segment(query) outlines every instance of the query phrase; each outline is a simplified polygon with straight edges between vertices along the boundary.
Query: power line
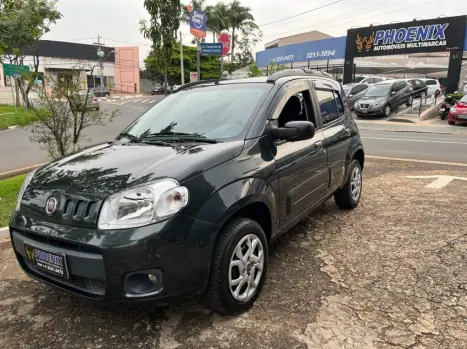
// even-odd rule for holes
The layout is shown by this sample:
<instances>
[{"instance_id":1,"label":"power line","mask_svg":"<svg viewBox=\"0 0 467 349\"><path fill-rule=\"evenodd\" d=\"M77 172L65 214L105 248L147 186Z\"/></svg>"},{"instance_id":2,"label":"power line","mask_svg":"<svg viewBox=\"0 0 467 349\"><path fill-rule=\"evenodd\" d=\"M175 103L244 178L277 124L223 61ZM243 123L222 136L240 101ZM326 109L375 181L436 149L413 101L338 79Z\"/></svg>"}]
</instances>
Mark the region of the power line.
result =
<instances>
[{"instance_id":1,"label":"power line","mask_svg":"<svg viewBox=\"0 0 467 349\"><path fill-rule=\"evenodd\" d=\"M289 19L298 17L304 14L312 12L323 8L328 7L335 4L340 2L344 0L338 0L328 4L309 10L289 17L288 17L271 22L259 25L259 27L263 27L269 25L284 21Z\"/></svg>"}]
</instances>

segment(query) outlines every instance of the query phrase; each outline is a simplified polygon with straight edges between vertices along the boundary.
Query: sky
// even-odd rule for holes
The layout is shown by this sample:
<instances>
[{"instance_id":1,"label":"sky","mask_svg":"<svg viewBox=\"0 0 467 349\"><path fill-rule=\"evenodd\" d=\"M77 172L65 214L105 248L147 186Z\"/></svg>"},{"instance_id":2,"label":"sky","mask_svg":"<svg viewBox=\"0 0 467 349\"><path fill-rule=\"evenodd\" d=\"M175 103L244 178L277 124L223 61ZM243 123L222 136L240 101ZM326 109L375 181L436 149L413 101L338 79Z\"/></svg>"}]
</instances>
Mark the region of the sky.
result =
<instances>
[{"instance_id":1,"label":"sky","mask_svg":"<svg viewBox=\"0 0 467 349\"><path fill-rule=\"evenodd\" d=\"M467 15L467 0L241 0L242 4L251 8L256 21L263 33L263 39L255 48L254 52L264 50L264 44L279 38L313 30L318 30L336 37L346 35L347 28L356 27L363 27L373 24L382 24L409 21L415 18L426 19L444 16ZM140 67L144 69L143 61L150 49L150 42L139 32L140 20L149 18L141 0L58 0L58 10L64 15L43 39L92 44L99 34L106 46L140 46ZM186 25L181 26L184 43L189 44L192 38ZM307 13L272 24L268 24L303 12ZM207 0L207 4L216 4L217 0ZM231 0L223 0L227 3Z\"/></svg>"}]
</instances>

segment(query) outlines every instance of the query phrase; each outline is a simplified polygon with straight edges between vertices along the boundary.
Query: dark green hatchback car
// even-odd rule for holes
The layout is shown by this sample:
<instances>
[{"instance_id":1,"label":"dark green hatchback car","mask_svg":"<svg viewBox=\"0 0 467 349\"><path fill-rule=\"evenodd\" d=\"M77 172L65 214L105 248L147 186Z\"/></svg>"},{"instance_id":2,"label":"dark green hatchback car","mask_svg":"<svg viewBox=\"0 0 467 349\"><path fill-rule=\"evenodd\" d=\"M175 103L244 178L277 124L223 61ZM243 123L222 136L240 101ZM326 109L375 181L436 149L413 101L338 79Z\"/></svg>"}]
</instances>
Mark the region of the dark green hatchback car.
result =
<instances>
[{"instance_id":1,"label":"dark green hatchback car","mask_svg":"<svg viewBox=\"0 0 467 349\"><path fill-rule=\"evenodd\" d=\"M363 148L357 127L345 102L345 95L339 83L319 73L306 70L290 70L277 73L269 77L226 81L207 81L185 85L141 116L113 141L90 148L44 166L28 176L20 192L16 210L10 221L10 234L19 263L26 273L39 281L88 299L113 302L147 301L162 304L201 294L205 295L214 309L222 314L234 314L247 310L255 301L265 280L268 266L268 245L333 195L340 208L353 209L358 205L362 191Z\"/></svg>"}]
</instances>

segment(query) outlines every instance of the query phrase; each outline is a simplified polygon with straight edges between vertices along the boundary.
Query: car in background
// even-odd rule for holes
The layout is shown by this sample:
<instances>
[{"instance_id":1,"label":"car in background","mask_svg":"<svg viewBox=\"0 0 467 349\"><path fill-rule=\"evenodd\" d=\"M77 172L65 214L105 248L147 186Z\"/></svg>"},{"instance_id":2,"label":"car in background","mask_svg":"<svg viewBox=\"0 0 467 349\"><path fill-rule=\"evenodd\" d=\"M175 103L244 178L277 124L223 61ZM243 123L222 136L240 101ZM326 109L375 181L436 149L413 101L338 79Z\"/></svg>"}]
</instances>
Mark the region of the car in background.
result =
<instances>
[{"instance_id":1,"label":"car in background","mask_svg":"<svg viewBox=\"0 0 467 349\"><path fill-rule=\"evenodd\" d=\"M389 80L391 81L386 81L375 84L369 87L365 94L354 106L354 111L357 116L382 116L389 117L392 111L404 103L408 106L412 104L413 100L413 91L407 81L403 80Z\"/></svg>"},{"instance_id":2,"label":"car in background","mask_svg":"<svg viewBox=\"0 0 467 349\"><path fill-rule=\"evenodd\" d=\"M467 124L467 94L466 94L453 106L449 109L448 117L448 121L449 125L453 125L457 123L463 124Z\"/></svg>"},{"instance_id":3,"label":"car in background","mask_svg":"<svg viewBox=\"0 0 467 349\"><path fill-rule=\"evenodd\" d=\"M87 110L99 110L100 106L97 98L94 94L89 91L80 91L73 95L73 99L72 103L74 108L77 110L83 110L85 104Z\"/></svg>"},{"instance_id":4,"label":"car in background","mask_svg":"<svg viewBox=\"0 0 467 349\"><path fill-rule=\"evenodd\" d=\"M413 78L415 79L406 79L406 80L411 86L414 92L413 96L416 97L421 97L419 98L424 99L428 96L432 96L427 92L427 85L425 81L421 79Z\"/></svg>"},{"instance_id":5,"label":"car in background","mask_svg":"<svg viewBox=\"0 0 467 349\"><path fill-rule=\"evenodd\" d=\"M91 93L96 97L109 97L110 95L110 91L108 87L101 86L97 86L95 87L90 89L90 93Z\"/></svg>"},{"instance_id":6,"label":"car in background","mask_svg":"<svg viewBox=\"0 0 467 349\"><path fill-rule=\"evenodd\" d=\"M351 84L343 85L343 87L346 97L349 108L352 110L354 109L354 106L357 101L364 96L370 85L362 83L353 83L355 84Z\"/></svg>"},{"instance_id":7,"label":"car in background","mask_svg":"<svg viewBox=\"0 0 467 349\"><path fill-rule=\"evenodd\" d=\"M388 80L387 78L378 76L359 76L353 81L356 83L362 83L370 85Z\"/></svg>"},{"instance_id":8,"label":"car in background","mask_svg":"<svg viewBox=\"0 0 467 349\"><path fill-rule=\"evenodd\" d=\"M436 95L434 96L439 96L441 93L441 86L438 80L436 79L421 79L424 80L427 86L427 95L429 96Z\"/></svg>"},{"instance_id":9,"label":"car in background","mask_svg":"<svg viewBox=\"0 0 467 349\"><path fill-rule=\"evenodd\" d=\"M156 95L161 94L161 89L163 88L162 84L158 83L156 83L150 91L151 95Z\"/></svg>"}]
</instances>

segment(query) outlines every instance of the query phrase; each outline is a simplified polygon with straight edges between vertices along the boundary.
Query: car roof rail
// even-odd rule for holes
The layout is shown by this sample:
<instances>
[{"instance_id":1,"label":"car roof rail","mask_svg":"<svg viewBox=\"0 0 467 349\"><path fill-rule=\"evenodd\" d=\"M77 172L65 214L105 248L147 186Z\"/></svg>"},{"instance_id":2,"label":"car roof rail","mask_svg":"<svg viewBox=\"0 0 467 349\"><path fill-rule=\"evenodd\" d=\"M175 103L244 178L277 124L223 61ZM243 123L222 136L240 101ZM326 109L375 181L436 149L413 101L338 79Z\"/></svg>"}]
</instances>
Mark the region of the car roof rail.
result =
<instances>
[{"instance_id":1,"label":"car roof rail","mask_svg":"<svg viewBox=\"0 0 467 349\"><path fill-rule=\"evenodd\" d=\"M217 82L218 84L219 79L207 79L209 80L204 80L193 82L188 83L181 86L172 93L175 93L193 87L204 84L216 83Z\"/></svg>"},{"instance_id":2,"label":"car roof rail","mask_svg":"<svg viewBox=\"0 0 467 349\"><path fill-rule=\"evenodd\" d=\"M318 70L313 70L306 68L296 68L292 69L288 69L277 72L268 77L267 82L274 82L281 78L285 77L300 76L307 76L324 77L329 78L335 80L333 76L329 73Z\"/></svg>"}]
</instances>

